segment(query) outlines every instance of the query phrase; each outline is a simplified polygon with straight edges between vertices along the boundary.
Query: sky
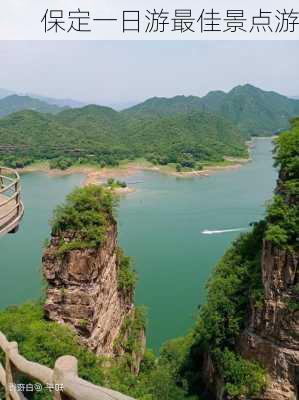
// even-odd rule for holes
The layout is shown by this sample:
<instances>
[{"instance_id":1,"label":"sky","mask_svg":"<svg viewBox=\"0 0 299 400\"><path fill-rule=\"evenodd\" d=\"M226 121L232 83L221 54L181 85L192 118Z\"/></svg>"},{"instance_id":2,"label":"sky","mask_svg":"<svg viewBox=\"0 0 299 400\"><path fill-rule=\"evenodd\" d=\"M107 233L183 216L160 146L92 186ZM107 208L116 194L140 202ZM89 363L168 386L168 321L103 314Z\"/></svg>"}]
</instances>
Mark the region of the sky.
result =
<instances>
[{"instance_id":1,"label":"sky","mask_svg":"<svg viewBox=\"0 0 299 400\"><path fill-rule=\"evenodd\" d=\"M237 85L249 83L266 90L273 90L288 96L299 96L299 41L181 41L31 41L0 41L0 87L20 93L33 93L56 98L69 98L88 103L94 103L122 108L154 96L169 97L182 94L203 96L211 90L221 90L228 91Z\"/></svg>"}]
</instances>

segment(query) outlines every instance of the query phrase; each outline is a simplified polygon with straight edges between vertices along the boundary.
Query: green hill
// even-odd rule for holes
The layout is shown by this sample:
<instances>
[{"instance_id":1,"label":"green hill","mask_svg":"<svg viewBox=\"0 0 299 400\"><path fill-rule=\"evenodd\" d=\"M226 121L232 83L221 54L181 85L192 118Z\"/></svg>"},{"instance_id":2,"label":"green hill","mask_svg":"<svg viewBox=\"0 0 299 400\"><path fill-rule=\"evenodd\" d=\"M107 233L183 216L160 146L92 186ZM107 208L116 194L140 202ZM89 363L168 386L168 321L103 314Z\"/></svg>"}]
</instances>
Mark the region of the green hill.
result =
<instances>
[{"instance_id":1,"label":"green hill","mask_svg":"<svg viewBox=\"0 0 299 400\"><path fill-rule=\"evenodd\" d=\"M290 118L299 114L299 100L291 99L274 92L267 92L250 85L236 87L228 93L214 91L202 98L191 96L177 96L171 99L161 98L153 98L122 112L117 112L111 108L92 105L74 109L64 109L24 96L10 96L0 101L0 116L18 109L23 110L0 119L0 155L2 162L12 166L21 166L35 160L50 160L52 167L65 168L76 162L87 163L97 163L103 165L117 165L120 161L144 158L156 164L177 164L177 168L201 168L201 163L207 161L218 162L229 156L237 157L246 155L245 139L253 135L269 135L288 127Z\"/></svg>"},{"instance_id":2,"label":"green hill","mask_svg":"<svg viewBox=\"0 0 299 400\"><path fill-rule=\"evenodd\" d=\"M28 96L10 95L10 96L0 99L0 117L2 117L10 114L16 112L23 110L32 110L44 113L52 113L54 114L59 112L63 109L55 105L52 105L37 99Z\"/></svg>"},{"instance_id":3,"label":"green hill","mask_svg":"<svg viewBox=\"0 0 299 400\"><path fill-rule=\"evenodd\" d=\"M299 114L299 100L289 98L274 92L267 92L248 84L243 86L238 86L227 93L220 91L214 91L201 98L193 96L177 96L169 99L163 98L152 98L123 112L131 115L146 116L151 114L160 115L167 115L175 113L182 113L200 110L220 114L234 122L245 136L260 135L258 136L269 135L277 131L289 128L289 119Z\"/></svg>"},{"instance_id":4,"label":"green hill","mask_svg":"<svg viewBox=\"0 0 299 400\"><path fill-rule=\"evenodd\" d=\"M172 98L156 97L151 98L142 103L136 105L130 108L123 111L123 113L137 116L141 117L154 115L159 116L171 115L175 113L189 113L193 111L198 111L202 110L202 105L201 98L194 96L186 96L180 95Z\"/></svg>"},{"instance_id":5,"label":"green hill","mask_svg":"<svg viewBox=\"0 0 299 400\"><path fill-rule=\"evenodd\" d=\"M177 114L161 117L157 116L143 117L129 116L109 108L91 105L80 109L72 109L66 110L56 115L44 114L33 111L24 111L12 114L0 120L0 153L3 161L13 166L35 160L65 158L70 163L79 162L94 162L102 164L115 165L122 160L144 158L159 164L180 163L184 166L195 167L196 163L204 161L220 161L225 156L243 156L247 154L243 138L236 126L222 117L203 112L195 112L188 114Z\"/></svg>"}]
</instances>

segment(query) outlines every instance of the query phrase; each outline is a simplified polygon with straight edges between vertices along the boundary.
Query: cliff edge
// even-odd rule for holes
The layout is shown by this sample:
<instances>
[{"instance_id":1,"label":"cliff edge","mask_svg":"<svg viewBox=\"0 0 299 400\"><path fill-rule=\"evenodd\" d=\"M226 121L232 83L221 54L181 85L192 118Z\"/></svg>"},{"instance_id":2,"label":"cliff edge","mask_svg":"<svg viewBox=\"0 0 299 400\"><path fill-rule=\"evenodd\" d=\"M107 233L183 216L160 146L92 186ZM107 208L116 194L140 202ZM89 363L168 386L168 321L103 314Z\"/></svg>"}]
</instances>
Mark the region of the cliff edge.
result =
<instances>
[{"instance_id":1,"label":"cliff edge","mask_svg":"<svg viewBox=\"0 0 299 400\"><path fill-rule=\"evenodd\" d=\"M117 224L113 215L114 200L110 192L101 187L89 186L81 189L77 189L69 196L65 205L58 208L52 223L52 236L43 256L43 273L47 282L46 299L44 307L47 317L51 320L71 326L78 334L82 343L86 345L98 355L117 356L130 352L134 361L131 366L137 373L145 346L144 322L139 312L134 305L134 289L136 278L130 263L130 259L124 255L117 242Z\"/></svg>"},{"instance_id":2,"label":"cliff edge","mask_svg":"<svg viewBox=\"0 0 299 400\"><path fill-rule=\"evenodd\" d=\"M261 266L264 297L260 305L251 304L249 322L241 337L240 346L240 352L245 358L258 361L268 370L268 380L265 391L257 399L290 400L297 399L299 395L299 256L298 230L299 226L299 194L298 189L299 167L299 120L294 120L292 132L283 134L279 139L276 154L277 164L281 167L274 200L269 208L267 219L268 227L263 243Z\"/></svg>"}]
</instances>

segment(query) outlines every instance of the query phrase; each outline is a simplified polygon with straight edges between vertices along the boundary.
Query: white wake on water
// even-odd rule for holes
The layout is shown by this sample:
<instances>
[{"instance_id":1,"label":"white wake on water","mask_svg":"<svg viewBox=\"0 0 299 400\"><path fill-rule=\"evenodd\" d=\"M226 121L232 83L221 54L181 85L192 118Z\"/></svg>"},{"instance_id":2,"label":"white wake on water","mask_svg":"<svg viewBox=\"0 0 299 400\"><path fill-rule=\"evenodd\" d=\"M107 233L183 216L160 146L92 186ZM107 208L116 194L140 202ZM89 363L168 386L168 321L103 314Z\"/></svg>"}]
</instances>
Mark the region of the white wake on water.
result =
<instances>
[{"instance_id":1,"label":"white wake on water","mask_svg":"<svg viewBox=\"0 0 299 400\"><path fill-rule=\"evenodd\" d=\"M200 233L207 235L219 234L233 232L244 231L248 229L249 228L236 228L232 229L218 230L204 230Z\"/></svg>"}]
</instances>

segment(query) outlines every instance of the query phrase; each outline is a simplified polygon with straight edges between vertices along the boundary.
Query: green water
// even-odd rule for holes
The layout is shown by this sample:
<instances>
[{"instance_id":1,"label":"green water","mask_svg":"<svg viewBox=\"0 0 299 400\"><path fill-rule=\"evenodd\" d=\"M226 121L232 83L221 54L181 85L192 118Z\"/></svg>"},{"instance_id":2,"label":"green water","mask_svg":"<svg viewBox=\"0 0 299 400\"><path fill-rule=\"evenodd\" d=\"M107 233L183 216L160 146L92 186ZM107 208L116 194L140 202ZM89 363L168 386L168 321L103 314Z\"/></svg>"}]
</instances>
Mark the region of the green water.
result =
<instances>
[{"instance_id":1,"label":"green water","mask_svg":"<svg viewBox=\"0 0 299 400\"><path fill-rule=\"evenodd\" d=\"M49 227L48 222L52 216L52 212L56 205L64 201L65 197L74 187L82 182L84 177L80 175L67 176L63 177L50 177L45 174L33 173L35 174L27 174L22 176L22 185L23 199L25 207L25 215L18 233L14 235L10 235L0 238L0 308L13 304L17 304L27 300L40 297L42 284L41 275L41 257L45 239L49 237Z\"/></svg>"},{"instance_id":2,"label":"green water","mask_svg":"<svg viewBox=\"0 0 299 400\"><path fill-rule=\"evenodd\" d=\"M128 180L134 182L144 182L136 184L137 192L123 200L119 211L120 233L120 240L127 253L133 257L140 277L137 293L137 302L149 306L149 323L148 344L156 349L167 339L183 335L192 324L197 308L205 299L205 285L213 267L233 239L238 236L239 232L208 235L200 234L204 230L222 230L236 228L247 228L249 223L260 219L264 216L265 201L271 198L273 189L275 185L276 173L272 166L272 145L269 139L259 139L253 152L253 161L239 170L221 172L208 178L181 179L152 173L142 173Z\"/></svg>"},{"instance_id":3,"label":"green water","mask_svg":"<svg viewBox=\"0 0 299 400\"><path fill-rule=\"evenodd\" d=\"M185 334L193 322L197 307L205 298L205 285L213 267L233 239L239 235L238 231L212 235L202 235L203 230L221 230L247 227L250 222L259 220L264 215L265 201L271 198L273 188L275 184L276 173L272 166L271 143L269 139L259 139L253 152L253 161L241 169L228 172L220 172L208 178L181 179L148 172L142 172L126 180L138 190L121 200L118 214L120 237L120 242L127 254L133 257L139 276L137 292L137 303L148 306L149 325L147 337L149 346L157 350L164 340ZM23 175L23 185L26 214L20 232L16 235L3 238L0 242L1 268L0 295L0 308L40 296L41 280L40 270L42 245L49 232L48 221L55 205L61 202L69 191L82 181L82 176L54 177L38 174Z\"/></svg>"}]
</instances>

